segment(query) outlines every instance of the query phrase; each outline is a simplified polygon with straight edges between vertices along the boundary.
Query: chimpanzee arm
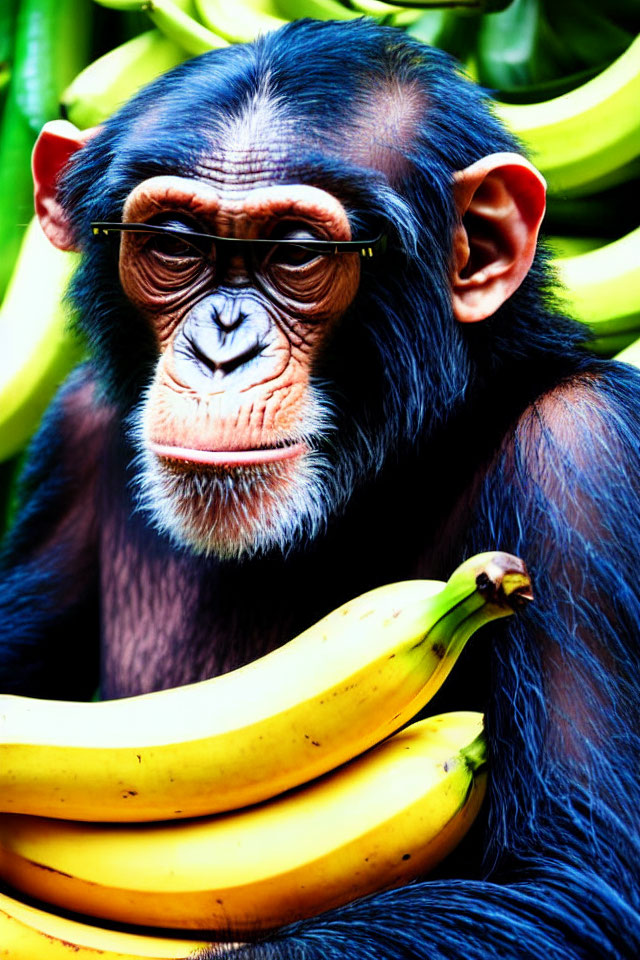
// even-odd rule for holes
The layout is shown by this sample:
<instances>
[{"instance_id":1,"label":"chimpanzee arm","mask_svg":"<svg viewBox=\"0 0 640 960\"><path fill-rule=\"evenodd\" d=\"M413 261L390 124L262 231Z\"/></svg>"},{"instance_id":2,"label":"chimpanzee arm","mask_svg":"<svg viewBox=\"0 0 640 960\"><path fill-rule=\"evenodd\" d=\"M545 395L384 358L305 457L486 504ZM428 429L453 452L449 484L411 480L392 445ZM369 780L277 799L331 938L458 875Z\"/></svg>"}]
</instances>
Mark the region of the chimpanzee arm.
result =
<instances>
[{"instance_id":1,"label":"chimpanzee arm","mask_svg":"<svg viewBox=\"0 0 640 960\"><path fill-rule=\"evenodd\" d=\"M526 616L509 622L494 642L491 697L486 717L490 756L487 879L429 880L377 895L293 926L233 955L241 959L350 960L561 960L636 960L640 953L640 738L638 705L640 701L640 475L640 377L629 368L609 367L556 389L528 410L488 473L473 513L481 518L465 544L465 553L497 547L524 557L533 576L536 602Z\"/></svg>"},{"instance_id":2,"label":"chimpanzee arm","mask_svg":"<svg viewBox=\"0 0 640 960\"><path fill-rule=\"evenodd\" d=\"M96 505L97 465L104 434L104 411L94 402L92 381L86 372L79 369L60 390L30 448L21 483L20 502L15 523L4 545L0 575L0 691L60 698L89 697L98 684L98 598L97 594Z\"/></svg>"}]
</instances>

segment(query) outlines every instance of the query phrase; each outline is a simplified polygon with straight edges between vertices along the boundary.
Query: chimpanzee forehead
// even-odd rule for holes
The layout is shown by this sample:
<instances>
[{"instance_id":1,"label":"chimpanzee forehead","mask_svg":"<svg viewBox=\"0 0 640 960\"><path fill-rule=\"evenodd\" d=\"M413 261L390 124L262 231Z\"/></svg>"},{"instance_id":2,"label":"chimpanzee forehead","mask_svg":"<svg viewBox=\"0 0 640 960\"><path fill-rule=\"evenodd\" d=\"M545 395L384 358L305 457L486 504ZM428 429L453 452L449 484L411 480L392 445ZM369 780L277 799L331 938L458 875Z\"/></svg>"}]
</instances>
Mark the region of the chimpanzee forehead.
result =
<instances>
[{"instance_id":1,"label":"chimpanzee forehead","mask_svg":"<svg viewBox=\"0 0 640 960\"><path fill-rule=\"evenodd\" d=\"M302 154L315 150L382 173L392 182L406 167L418 126L424 114L425 96L416 85L392 80L372 82L352 104L348 123L322 124L296 112L296 104L284 101L267 72L236 112L217 122L210 140L210 148L205 147L196 165L199 174L231 187L235 184L241 187L280 182L283 173L297 167Z\"/></svg>"}]
</instances>

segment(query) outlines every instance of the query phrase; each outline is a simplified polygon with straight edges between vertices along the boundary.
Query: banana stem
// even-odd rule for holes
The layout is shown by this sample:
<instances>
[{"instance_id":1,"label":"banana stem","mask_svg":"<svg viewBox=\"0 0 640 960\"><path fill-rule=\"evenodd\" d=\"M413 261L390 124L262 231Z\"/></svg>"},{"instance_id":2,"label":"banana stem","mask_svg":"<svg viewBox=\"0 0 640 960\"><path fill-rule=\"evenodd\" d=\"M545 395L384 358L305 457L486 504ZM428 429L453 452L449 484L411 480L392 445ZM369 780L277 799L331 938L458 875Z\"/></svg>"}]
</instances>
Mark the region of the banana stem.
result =
<instances>
[{"instance_id":1,"label":"banana stem","mask_svg":"<svg viewBox=\"0 0 640 960\"><path fill-rule=\"evenodd\" d=\"M468 767L474 774L485 765L487 761L486 748L486 741L484 732L481 732L472 742L460 750L460 753Z\"/></svg>"}]
</instances>

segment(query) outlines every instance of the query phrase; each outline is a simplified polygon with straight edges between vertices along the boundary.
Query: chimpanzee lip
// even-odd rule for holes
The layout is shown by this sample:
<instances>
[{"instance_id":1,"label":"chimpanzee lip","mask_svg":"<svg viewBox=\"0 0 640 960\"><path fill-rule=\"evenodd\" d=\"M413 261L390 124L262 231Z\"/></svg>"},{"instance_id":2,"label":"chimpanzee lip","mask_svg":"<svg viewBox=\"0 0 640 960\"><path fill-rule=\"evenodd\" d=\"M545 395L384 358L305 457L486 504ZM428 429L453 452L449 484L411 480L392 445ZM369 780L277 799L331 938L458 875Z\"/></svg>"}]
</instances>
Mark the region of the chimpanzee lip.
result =
<instances>
[{"instance_id":1,"label":"chimpanzee lip","mask_svg":"<svg viewBox=\"0 0 640 960\"><path fill-rule=\"evenodd\" d=\"M149 449L160 458L209 465L219 465L224 466L269 463L291 459L307 452L308 448L305 443L298 441L283 441L271 446L263 446L252 449L235 449L215 450L181 447L149 441Z\"/></svg>"}]
</instances>

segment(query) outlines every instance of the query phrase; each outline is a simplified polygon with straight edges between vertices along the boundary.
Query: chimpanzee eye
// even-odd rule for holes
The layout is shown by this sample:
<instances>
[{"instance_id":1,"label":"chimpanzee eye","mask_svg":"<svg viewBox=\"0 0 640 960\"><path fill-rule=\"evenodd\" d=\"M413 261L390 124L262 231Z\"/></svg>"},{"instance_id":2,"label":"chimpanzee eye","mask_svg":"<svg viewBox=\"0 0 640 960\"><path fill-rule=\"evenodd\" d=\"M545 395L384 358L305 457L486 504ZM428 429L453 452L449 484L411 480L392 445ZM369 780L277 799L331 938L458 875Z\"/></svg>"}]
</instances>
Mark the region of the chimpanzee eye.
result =
<instances>
[{"instance_id":1,"label":"chimpanzee eye","mask_svg":"<svg viewBox=\"0 0 640 960\"><path fill-rule=\"evenodd\" d=\"M288 244L276 244L269 257L269 261L273 264L289 266L300 266L310 262L319 256L318 252L300 245Z\"/></svg>"},{"instance_id":2,"label":"chimpanzee eye","mask_svg":"<svg viewBox=\"0 0 640 960\"><path fill-rule=\"evenodd\" d=\"M184 259L187 258L201 258L200 252L192 245L179 236L168 234L150 234L146 244L147 249L164 257Z\"/></svg>"},{"instance_id":3,"label":"chimpanzee eye","mask_svg":"<svg viewBox=\"0 0 640 960\"><path fill-rule=\"evenodd\" d=\"M197 224L193 224L189 220L172 216L162 215L149 221L149 226L165 228L166 232L148 234L145 243L147 251L157 254L167 259L198 259L207 255L207 251L201 249L202 241L195 235L192 241L188 234L198 232Z\"/></svg>"},{"instance_id":4,"label":"chimpanzee eye","mask_svg":"<svg viewBox=\"0 0 640 960\"><path fill-rule=\"evenodd\" d=\"M286 266L297 267L305 265L320 257L320 253L312 247L306 247L302 244L288 243L275 243L266 256L265 263L271 266ZM307 229L301 228L299 229L289 229L279 235L274 235L273 240L298 240L305 241L318 239Z\"/></svg>"}]
</instances>

